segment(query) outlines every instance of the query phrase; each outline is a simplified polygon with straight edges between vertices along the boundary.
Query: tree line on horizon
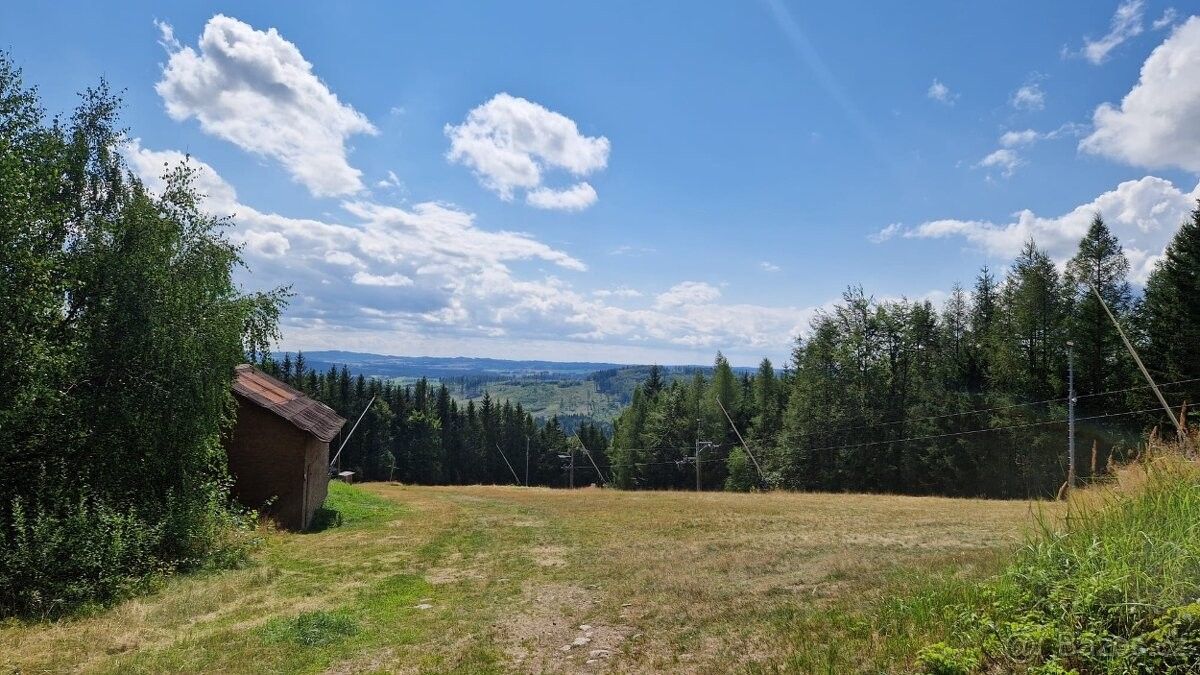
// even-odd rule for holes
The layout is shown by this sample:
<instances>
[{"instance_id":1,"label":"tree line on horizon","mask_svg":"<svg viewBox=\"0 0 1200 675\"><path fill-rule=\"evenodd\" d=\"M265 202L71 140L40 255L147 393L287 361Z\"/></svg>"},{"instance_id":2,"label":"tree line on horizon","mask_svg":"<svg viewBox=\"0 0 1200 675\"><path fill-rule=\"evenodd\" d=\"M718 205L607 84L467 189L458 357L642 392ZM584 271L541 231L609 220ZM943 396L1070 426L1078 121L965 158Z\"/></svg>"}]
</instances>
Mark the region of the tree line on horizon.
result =
<instances>
[{"instance_id":1,"label":"tree line on horizon","mask_svg":"<svg viewBox=\"0 0 1200 675\"><path fill-rule=\"evenodd\" d=\"M607 468L608 439L597 424L585 421L570 430L554 416L540 425L519 402L498 401L485 392L478 405L472 399L461 405L444 382L434 385L424 377L411 384L398 384L391 380L352 374L345 365L320 372L308 367L301 351L294 360L289 352L277 360L267 353L258 364L263 370L329 406L349 421L331 445L331 461L346 434L349 438L337 464L344 470L353 470L360 480L388 480L424 484L525 484L564 487L571 481L561 456L575 453L578 486L597 482L595 471L584 453L585 446L603 471ZM362 420L351 435L350 430L361 414ZM528 482L525 476L528 452Z\"/></svg>"},{"instance_id":2,"label":"tree line on horizon","mask_svg":"<svg viewBox=\"0 0 1200 675\"><path fill-rule=\"evenodd\" d=\"M525 483L526 438L530 457L529 484L566 487L568 456L575 451L576 485L599 483L630 489L695 489L695 448L700 440L701 489L777 489L880 492L1016 498L1052 496L1066 479L1067 349L1074 352L1077 404L1076 473L1085 480L1134 448L1149 428L1167 422L1124 347L1093 287L1123 326L1174 405L1197 399L1200 369L1200 205L1180 228L1139 296L1128 281L1130 266L1117 239L1098 213L1063 271L1031 239L1002 277L983 267L970 290L956 285L940 308L929 301L875 301L859 286L848 288L839 304L815 317L810 333L797 339L790 362L780 371L766 358L755 372L738 373L719 352L711 370L681 374L653 365L614 424L611 438L596 424L582 423L577 438L555 417L540 425L519 404L487 398L461 405L444 385L421 380L408 386L352 374L344 367L319 374L286 353L280 363L265 357L263 367L353 420L376 397L340 460L364 478L435 484ZM598 476L582 448L586 447L600 469Z\"/></svg>"},{"instance_id":3,"label":"tree line on horizon","mask_svg":"<svg viewBox=\"0 0 1200 675\"><path fill-rule=\"evenodd\" d=\"M1076 471L1085 480L1093 472L1102 473L1109 457L1131 451L1151 427L1169 422L1127 352L1093 287L1123 326L1172 405L1196 401L1200 385L1200 299L1200 203L1174 237L1138 296L1128 280L1130 265L1116 237L1097 213L1064 271L1031 239L1001 278L984 266L970 291L956 285L940 309L928 301L875 301L859 285L849 288L835 307L816 316L809 334L799 339L781 375L766 358L756 373L737 377L719 352L711 378L697 372L690 381L665 383L657 370L634 392L632 401L615 422L610 458L618 487L680 490L695 486L695 441L712 442L713 449L701 452L701 479L704 489L772 488L1020 498L1055 495L1067 475L1068 348L1073 351L1077 402ZM762 467L761 476L742 448L735 426Z\"/></svg>"}]
</instances>

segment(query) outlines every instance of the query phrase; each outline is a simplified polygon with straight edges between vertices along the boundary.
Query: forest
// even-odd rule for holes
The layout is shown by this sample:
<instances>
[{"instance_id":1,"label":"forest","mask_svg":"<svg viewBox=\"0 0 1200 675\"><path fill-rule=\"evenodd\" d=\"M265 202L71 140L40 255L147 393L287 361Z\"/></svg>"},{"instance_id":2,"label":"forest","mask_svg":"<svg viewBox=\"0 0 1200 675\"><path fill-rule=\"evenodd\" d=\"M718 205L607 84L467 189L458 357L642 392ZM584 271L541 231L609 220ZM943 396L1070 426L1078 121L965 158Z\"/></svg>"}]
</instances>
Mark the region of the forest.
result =
<instances>
[{"instance_id":1,"label":"forest","mask_svg":"<svg viewBox=\"0 0 1200 675\"><path fill-rule=\"evenodd\" d=\"M596 467L607 476L607 436L592 422L583 422L571 433L554 416L540 424L518 403L494 400L485 393L478 405L472 399L461 406L445 383L434 385L424 378L405 386L388 379L352 375L346 366L319 373L307 365L302 352L298 352L294 361L289 353L277 361L270 354L262 356L260 368L330 406L348 421L342 436L331 445L331 457L335 455L344 437L348 437L337 463L342 469L355 471L359 480L391 480L427 484L526 484L565 487L571 485L570 466L573 453L577 475L576 485L598 483ZM358 428L349 433L360 416Z\"/></svg>"},{"instance_id":2,"label":"forest","mask_svg":"<svg viewBox=\"0 0 1200 675\"><path fill-rule=\"evenodd\" d=\"M737 372L719 352L712 368L683 373L659 365L630 371L645 376L614 423L611 439L598 424L583 422L575 436L556 417L539 424L520 404L486 398L460 405L445 387L423 380L404 386L334 368L319 374L287 353L279 363L265 355L262 366L353 420L374 400L339 460L362 477L434 484L512 483L569 486L573 454L576 485L607 484L628 489L713 489L748 490L781 489L1028 498L1054 496L1067 476L1068 359L1073 361L1076 398L1076 471L1082 481L1105 472L1110 458L1122 459L1152 427L1170 434L1169 422L1126 349L1104 306L1125 329L1173 406L1196 400L1200 387L1200 355L1189 336L1200 336L1200 207L1181 228L1138 295L1129 280L1129 261L1099 213L1063 270L1031 240L1002 276L984 267L970 288L954 287L940 308L929 301L875 300L859 286L849 288L836 306L818 315L807 334L797 338L791 359L781 370L765 358L756 372ZM629 375L622 370L596 374L608 379Z\"/></svg>"},{"instance_id":3,"label":"forest","mask_svg":"<svg viewBox=\"0 0 1200 675\"><path fill-rule=\"evenodd\" d=\"M857 491L1017 498L1053 496L1067 477L1068 360L1073 361L1076 399L1076 471L1082 479L1104 472L1109 458L1127 453L1154 427L1173 434L1170 422L1137 369L1104 307L1111 309L1173 406L1196 400L1200 375L1200 206L1181 227L1138 296L1128 278L1130 266L1120 244L1098 213L1063 271L1031 240L1001 277L984 267L969 290L956 285L940 308L927 301L878 301L852 286L834 308L817 316L808 334L797 339L791 360L780 374L767 359L756 374L737 377L718 353L713 376L665 385L657 375L645 381L616 423L610 456L617 486L678 489L694 486L696 439L714 444L700 455L703 488ZM739 432L761 466L761 475L742 449Z\"/></svg>"}]
</instances>

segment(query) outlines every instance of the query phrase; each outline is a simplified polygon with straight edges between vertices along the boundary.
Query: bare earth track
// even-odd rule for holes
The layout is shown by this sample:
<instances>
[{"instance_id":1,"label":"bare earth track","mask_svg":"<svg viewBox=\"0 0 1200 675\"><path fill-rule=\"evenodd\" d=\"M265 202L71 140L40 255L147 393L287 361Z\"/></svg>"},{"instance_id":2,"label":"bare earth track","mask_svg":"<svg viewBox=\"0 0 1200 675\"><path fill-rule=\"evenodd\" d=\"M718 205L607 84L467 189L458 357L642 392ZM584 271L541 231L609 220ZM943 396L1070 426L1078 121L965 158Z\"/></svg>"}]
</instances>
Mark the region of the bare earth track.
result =
<instances>
[{"instance_id":1,"label":"bare earth track","mask_svg":"<svg viewBox=\"0 0 1200 675\"><path fill-rule=\"evenodd\" d=\"M343 525L312 534L265 533L265 544L246 569L194 575L168 581L159 590L87 616L53 623L12 621L0 625L0 670L24 672L647 672L807 671L829 667L905 669L910 646L872 626L873 605L900 596L935 575L972 577L988 572L1018 540L1039 507L1030 503L859 495L797 494L742 495L473 487L440 488L374 484L355 488L336 486L332 499L346 517Z\"/></svg>"}]
</instances>

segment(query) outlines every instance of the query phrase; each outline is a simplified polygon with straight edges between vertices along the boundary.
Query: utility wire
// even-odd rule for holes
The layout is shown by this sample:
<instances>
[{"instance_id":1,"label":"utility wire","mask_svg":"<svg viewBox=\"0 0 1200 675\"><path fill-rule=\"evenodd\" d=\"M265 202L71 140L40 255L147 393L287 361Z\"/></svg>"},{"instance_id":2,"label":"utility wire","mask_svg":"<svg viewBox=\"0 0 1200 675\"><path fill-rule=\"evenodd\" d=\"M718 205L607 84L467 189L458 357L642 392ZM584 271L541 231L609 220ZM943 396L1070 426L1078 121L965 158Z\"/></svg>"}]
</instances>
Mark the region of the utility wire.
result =
<instances>
[{"instance_id":1,"label":"utility wire","mask_svg":"<svg viewBox=\"0 0 1200 675\"><path fill-rule=\"evenodd\" d=\"M943 419L1011 409L1067 401L1067 396L1049 399L984 408L967 411L916 418L909 418L880 423L834 428L827 431L836 432L878 428L900 424ZM1076 395L1076 400L1101 396L1128 392L1152 388L1148 385L1141 385L1128 388L1080 395ZM1192 378L1159 384L1160 388L1170 386L1198 382L1200 378Z\"/></svg>"},{"instance_id":2,"label":"utility wire","mask_svg":"<svg viewBox=\"0 0 1200 675\"><path fill-rule=\"evenodd\" d=\"M965 431L930 435L845 445L836 445L813 448L807 448L808 451L818 451L834 449L849 449L922 440L929 440L982 433L1067 423L1067 419L1043 420L1042 421L983 428ZM1137 414L1155 411L1162 411L1160 407L1104 414L1076 418L1076 421L1083 421Z\"/></svg>"}]
</instances>

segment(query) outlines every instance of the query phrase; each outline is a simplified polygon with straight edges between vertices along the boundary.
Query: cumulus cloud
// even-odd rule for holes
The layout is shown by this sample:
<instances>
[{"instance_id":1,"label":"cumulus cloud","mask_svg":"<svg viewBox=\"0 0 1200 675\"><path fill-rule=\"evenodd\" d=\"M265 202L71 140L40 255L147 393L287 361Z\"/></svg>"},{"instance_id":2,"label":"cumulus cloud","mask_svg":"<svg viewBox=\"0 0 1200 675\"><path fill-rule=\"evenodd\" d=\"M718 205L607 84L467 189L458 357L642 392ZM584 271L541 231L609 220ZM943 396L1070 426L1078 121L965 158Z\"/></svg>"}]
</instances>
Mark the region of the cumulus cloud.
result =
<instances>
[{"instance_id":1,"label":"cumulus cloud","mask_svg":"<svg viewBox=\"0 0 1200 675\"><path fill-rule=\"evenodd\" d=\"M1031 128L1026 130L1005 132L999 139L1000 145L1006 148L1014 147L1031 144L1041 138L1041 134Z\"/></svg>"},{"instance_id":2,"label":"cumulus cloud","mask_svg":"<svg viewBox=\"0 0 1200 675\"><path fill-rule=\"evenodd\" d=\"M561 190L541 187L527 193L526 198L527 203L538 208L573 211L585 209L595 203L597 199L597 195L593 187L588 182L581 182L569 188Z\"/></svg>"},{"instance_id":3,"label":"cumulus cloud","mask_svg":"<svg viewBox=\"0 0 1200 675\"><path fill-rule=\"evenodd\" d=\"M1037 82L1032 82L1024 85L1016 90L1010 98L1010 104L1015 108L1019 110L1040 110L1044 108L1045 104L1045 93Z\"/></svg>"},{"instance_id":4,"label":"cumulus cloud","mask_svg":"<svg viewBox=\"0 0 1200 675\"><path fill-rule=\"evenodd\" d=\"M1108 33L1101 37L1096 39L1085 38L1083 47L1080 53L1085 59L1094 65L1098 65L1106 61L1112 51L1128 40L1141 34L1143 29L1144 0L1126 0L1119 5L1110 22L1110 28Z\"/></svg>"},{"instance_id":5,"label":"cumulus cloud","mask_svg":"<svg viewBox=\"0 0 1200 675\"><path fill-rule=\"evenodd\" d=\"M497 340L517 351L538 346L530 357L552 354L628 360L654 354L654 360L677 359L679 353L702 354L719 348L752 359L765 353L783 357L793 338L807 327L817 307L768 306L723 301L720 289L706 282L684 281L650 297L628 287L582 292L561 276L587 270L583 261L522 233L482 229L471 214L445 204L424 202L405 209L361 199L341 202L342 218L306 219L259 211L241 202L235 190L210 166L191 158L198 186L208 195L203 206L214 214L234 214L231 238L247 242L244 252L250 272L243 272L242 283L259 289L290 283L298 295L283 320L284 341L293 348L337 347L387 353L419 351L446 354L496 348ZM186 159L181 152L148 150L135 141L125 151L130 165L154 191L161 190L163 169Z\"/></svg>"},{"instance_id":6,"label":"cumulus cloud","mask_svg":"<svg viewBox=\"0 0 1200 675\"><path fill-rule=\"evenodd\" d=\"M1085 233L1094 214L1100 213L1120 240L1131 263L1131 277L1142 282L1152 269L1153 263L1193 208L1200 193L1200 184L1187 194L1167 180L1150 175L1137 180L1127 181L1060 216L1041 216L1028 209L1017 212L1009 222L996 223L991 221L949 219L929 221L902 233L904 237L930 239L960 237L998 258L1010 259L1016 255L1025 241L1032 238L1060 262L1074 255L1079 241Z\"/></svg>"},{"instance_id":7,"label":"cumulus cloud","mask_svg":"<svg viewBox=\"0 0 1200 675\"><path fill-rule=\"evenodd\" d=\"M766 272L773 273L781 271L781 267L771 262L767 261L761 261L759 264L760 268Z\"/></svg>"},{"instance_id":8,"label":"cumulus cloud","mask_svg":"<svg viewBox=\"0 0 1200 675\"><path fill-rule=\"evenodd\" d=\"M207 22L196 49L180 44L168 23L157 24L170 57L155 88L165 103L167 112L175 120L197 119L203 131L232 143L249 152L274 159L315 196L339 196L362 191L361 172L348 164L346 140L356 134L377 134L377 130L367 118L343 102L313 73L312 65L304 59L299 49L272 28L262 32L236 19L218 14Z\"/></svg>"},{"instance_id":9,"label":"cumulus cloud","mask_svg":"<svg viewBox=\"0 0 1200 675\"><path fill-rule=\"evenodd\" d=\"M1010 148L1002 148L994 151L983 158L976 166L983 168L995 168L1000 169L1003 176L1010 177L1023 162L1019 155L1015 151Z\"/></svg>"},{"instance_id":10,"label":"cumulus cloud","mask_svg":"<svg viewBox=\"0 0 1200 675\"><path fill-rule=\"evenodd\" d=\"M573 120L533 102L504 93L500 93L470 112L460 125L445 125L445 132L451 143L447 156L449 160L470 167L482 184L506 201L512 200L516 190L524 190L529 204L541 208L576 210L585 208L596 201L596 192L587 182L579 182L566 189L556 189L543 186L546 171L562 171L576 177L586 176L607 166L610 144L608 138L583 136Z\"/></svg>"},{"instance_id":11,"label":"cumulus cloud","mask_svg":"<svg viewBox=\"0 0 1200 675\"><path fill-rule=\"evenodd\" d=\"M954 93L949 88L949 87L935 78L927 90L926 94L928 98L947 105L953 105L959 95Z\"/></svg>"},{"instance_id":12,"label":"cumulus cloud","mask_svg":"<svg viewBox=\"0 0 1200 675\"><path fill-rule=\"evenodd\" d=\"M1123 99L1119 107L1104 102L1093 113L1094 131L1080 142L1080 150L1144 167L1177 167L1192 171L1200 171L1200 17L1191 17L1150 54L1142 66L1138 82Z\"/></svg>"}]
</instances>

